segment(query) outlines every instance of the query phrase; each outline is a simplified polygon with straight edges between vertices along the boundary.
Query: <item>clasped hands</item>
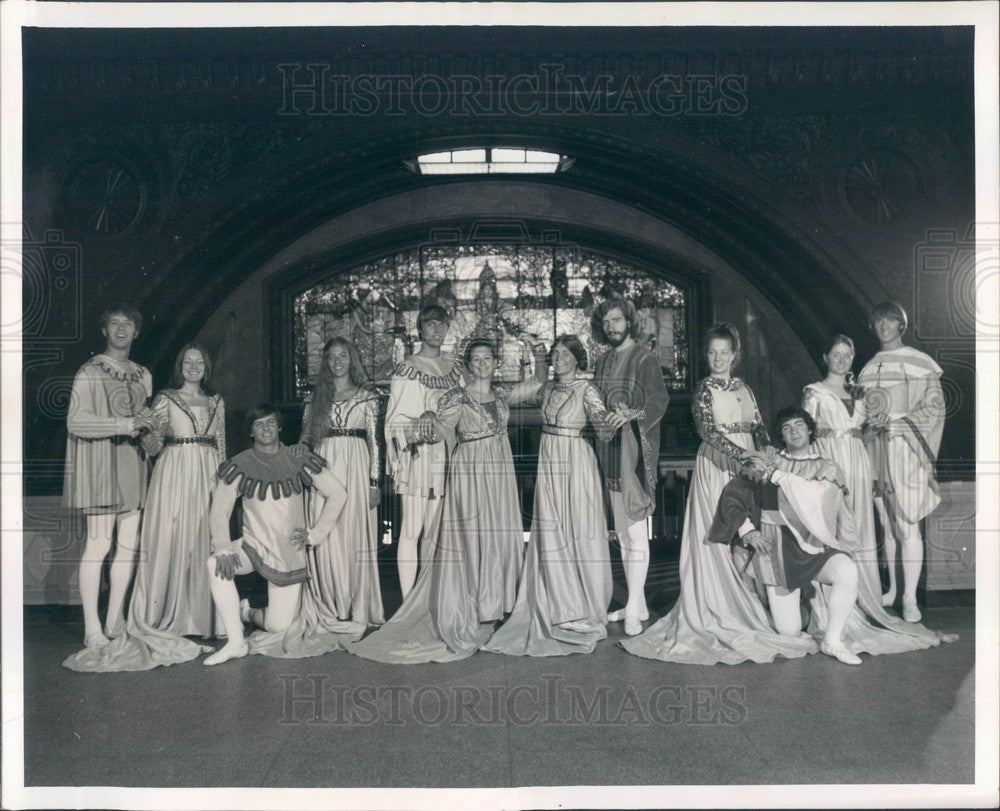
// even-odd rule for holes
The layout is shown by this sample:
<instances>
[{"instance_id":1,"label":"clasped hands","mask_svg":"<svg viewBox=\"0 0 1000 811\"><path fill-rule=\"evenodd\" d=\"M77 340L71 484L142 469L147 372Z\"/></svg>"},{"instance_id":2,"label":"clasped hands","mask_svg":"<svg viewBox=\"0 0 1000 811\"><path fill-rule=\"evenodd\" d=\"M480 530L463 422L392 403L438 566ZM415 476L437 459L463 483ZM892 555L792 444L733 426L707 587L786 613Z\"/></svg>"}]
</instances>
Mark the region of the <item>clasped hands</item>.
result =
<instances>
[{"instance_id":1,"label":"clasped hands","mask_svg":"<svg viewBox=\"0 0 1000 811\"><path fill-rule=\"evenodd\" d=\"M439 441L436 420L436 414L431 411L427 411L414 421L412 428L418 443L424 443L433 444Z\"/></svg>"},{"instance_id":2,"label":"clasped hands","mask_svg":"<svg viewBox=\"0 0 1000 811\"><path fill-rule=\"evenodd\" d=\"M774 459L777 452L773 446L766 446L765 448L747 454L742 463L742 474L751 480L757 482L767 481L774 468Z\"/></svg>"},{"instance_id":3,"label":"clasped hands","mask_svg":"<svg viewBox=\"0 0 1000 811\"><path fill-rule=\"evenodd\" d=\"M607 425L614 430L618 430L637 417L637 412L629 408L624 403L620 403L608 411L605 420Z\"/></svg>"},{"instance_id":4,"label":"clasped hands","mask_svg":"<svg viewBox=\"0 0 1000 811\"><path fill-rule=\"evenodd\" d=\"M760 530L753 529L741 537L742 544L762 554L766 554L771 551L772 543Z\"/></svg>"},{"instance_id":5,"label":"clasped hands","mask_svg":"<svg viewBox=\"0 0 1000 811\"><path fill-rule=\"evenodd\" d=\"M306 549L310 546L317 546L318 544L310 538L308 529L302 527L298 527L292 530L290 537L290 541L293 547L297 549Z\"/></svg>"}]
</instances>

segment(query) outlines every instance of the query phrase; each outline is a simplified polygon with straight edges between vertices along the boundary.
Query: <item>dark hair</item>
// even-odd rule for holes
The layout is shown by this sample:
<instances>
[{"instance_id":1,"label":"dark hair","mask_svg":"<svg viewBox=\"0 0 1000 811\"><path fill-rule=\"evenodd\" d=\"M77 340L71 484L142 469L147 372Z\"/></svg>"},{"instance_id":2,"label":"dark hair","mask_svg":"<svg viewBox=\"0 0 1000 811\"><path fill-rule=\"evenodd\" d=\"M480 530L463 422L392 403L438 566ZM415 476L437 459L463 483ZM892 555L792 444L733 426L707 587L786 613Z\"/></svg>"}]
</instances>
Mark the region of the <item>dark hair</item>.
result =
<instances>
[{"instance_id":1,"label":"dark hair","mask_svg":"<svg viewBox=\"0 0 1000 811\"><path fill-rule=\"evenodd\" d=\"M419 311L417 319L417 327L418 335L422 330L424 323L428 321L441 321L446 323L450 323L451 319L450 315L445 308L437 304L427 304Z\"/></svg>"},{"instance_id":2,"label":"dark hair","mask_svg":"<svg viewBox=\"0 0 1000 811\"><path fill-rule=\"evenodd\" d=\"M274 406L269 403L261 403L253 408L247 413L244 424L247 432L252 433L253 424L260 419L273 415L275 416L278 427L280 431L283 426L283 418L280 412Z\"/></svg>"},{"instance_id":3,"label":"dark hair","mask_svg":"<svg viewBox=\"0 0 1000 811\"><path fill-rule=\"evenodd\" d=\"M471 355L473 350L477 348L484 347L489 348L494 360L499 360L498 350L493 341L487 338L480 337L471 339L465 348L463 354L463 363L468 368L471 362Z\"/></svg>"},{"instance_id":4,"label":"dark hair","mask_svg":"<svg viewBox=\"0 0 1000 811\"><path fill-rule=\"evenodd\" d=\"M789 406L779 411L775 417L774 426L776 435L780 436L783 425L791 420L800 418L804 420L808 428L810 441L814 439L817 426L813 417L806 411L800 407L796 406Z\"/></svg>"},{"instance_id":5,"label":"dark hair","mask_svg":"<svg viewBox=\"0 0 1000 811\"><path fill-rule=\"evenodd\" d=\"M637 340L641 335L639 314L635 306L629 301L619 296L613 296L600 303L595 309L591 317L591 328L593 340L601 344L610 344L603 329L603 319L611 310L616 309L621 311L628 324L628 336Z\"/></svg>"},{"instance_id":6,"label":"dark hair","mask_svg":"<svg viewBox=\"0 0 1000 811\"><path fill-rule=\"evenodd\" d=\"M897 321L902 324L904 333L908 326L908 318L905 310L900 304L890 301L883 301L873 307L870 312L869 317L869 324L870 328L874 329L875 322L881 318L890 318Z\"/></svg>"},{"instance_id":7,"label":"dark hair","mask_svg":"<svg viewBox=\"0 0 1000 811\"><path fill-rule=\"evenodd\" d=\"M830 337L824 344L824 349L823 354L826 355L838 344L843 344L849 347L854 354L855 350L855 346L853 340L848 336L838 333Z\"/></svg>"},{"instance_id":8,"label":"dark hair","mask_svg":"<svg viewBox=\"0 0 1000 811\"><path fill-rule=\"evenodd\" d=\"M117 314L124 315L134 323L137 333L141 332L143 321L141 313L133 306L129 304L120 304L104 310L99 317L99 326L102 330L107 329L108 324L112 316Z\"/></svg>"},{"instance_id":9,"label":"dark hair","mask_svg":"<svg viewBox=\"0 0 1000 811\"><path fill-rule=\"evenodd\" d=\"M573 334L564 334L557 337L546 356L546 363L551 366L552 362L552 356L556 346L561 345L565 346L573 355L577 362L577 370L586 372L588 360L587 352L579 338Z\"/></svg>"},{"instance_id":10,"label":"dark hair","mask_svg":"<svg viewBox=\"0 0 1000 811\"><path fill-rule=\"evenodd\" d=\"M734 354L732 365L734 367L738 364L741 358L742 350L740 335L737 329L733 324L726 322L719 322L712 326L705 334L704 345L706 354L712 340L720 339L728 341Z\"/></svg>"},{"instance_id":11,"label":"dark hair","mask_svg":"<svg viewBox=\"0 0 1000 811\"><path fill-rule=\"evenodd\" d=\"M839 333L834 335L825 342L823 356L828 355L836 345L842 344L850 348L853 355L855 352L855 346L853 340L848 336ZM845 383L845 389L854 399L858 399L856 393L853 389L854 379L854 374L852 370L847 371Z\"/></svg>"},{"instance_id":12,"label":"dark hair","mask_svg":"<svg viewBox=\"0 0 1000 811\"><path fill-rule=\"evenodd\" d=\"M362 363L360 353L355 344L343 337L337 336L327 341L324 346L321 357L321 364L317 377L307 424L303 426L303 439L315 448L321 440L328 427L328 417L335 391L335 387L333 375L329 368L328 355L331 349L338 346L347 348L349 359L349 379L353 386L362 387L369 381Z\"/></svg>"},{"instance_id":13,"label":"dark hair","mask_svg":"<svg viewBox=\"0 0 1000 811\"><path fill-rule=\"evenodd\" d=\"M199 384L203 393L209 396L214 395L215 391L210 383L212 368L212 362L204 347L197 343L191 342L183 346L176 357L171 378L167 388L178 389L184 384L183 369L183 360L189 350L195 350L200 353L204 361L205 368L203 377Z\"/></svg>"}]
</instances>

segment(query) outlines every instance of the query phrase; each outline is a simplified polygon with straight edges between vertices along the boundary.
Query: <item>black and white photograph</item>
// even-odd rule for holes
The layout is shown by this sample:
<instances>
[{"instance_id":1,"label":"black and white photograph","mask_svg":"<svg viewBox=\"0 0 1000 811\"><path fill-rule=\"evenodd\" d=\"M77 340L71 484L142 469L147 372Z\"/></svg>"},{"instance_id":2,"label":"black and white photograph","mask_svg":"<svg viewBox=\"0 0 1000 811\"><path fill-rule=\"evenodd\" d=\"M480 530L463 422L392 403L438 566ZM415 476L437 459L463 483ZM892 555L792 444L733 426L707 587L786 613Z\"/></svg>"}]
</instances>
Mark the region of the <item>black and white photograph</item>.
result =
<instances>
[{"instance_id":1,"label":"black and white photograph","mask_svg":"<svg viewBox=\"0 0 1000 811\"><path fill-rule=\"evenodd\" d=\"M2 13L2 590L3 808L344 808L995 807L1000 801L1000 554L1000 137L998 5L990 2L818 3L8 2Z\"/></svg>"}]
</instances>

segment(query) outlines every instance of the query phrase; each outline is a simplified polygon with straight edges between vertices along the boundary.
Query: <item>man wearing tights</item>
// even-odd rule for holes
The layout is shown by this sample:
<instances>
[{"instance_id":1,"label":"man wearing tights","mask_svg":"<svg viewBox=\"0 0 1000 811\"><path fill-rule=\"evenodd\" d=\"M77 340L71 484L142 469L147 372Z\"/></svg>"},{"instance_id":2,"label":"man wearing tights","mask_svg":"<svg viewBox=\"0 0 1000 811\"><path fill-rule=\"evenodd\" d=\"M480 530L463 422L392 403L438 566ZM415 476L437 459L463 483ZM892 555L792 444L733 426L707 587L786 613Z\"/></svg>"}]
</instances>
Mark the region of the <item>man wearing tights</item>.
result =
<instances>
[{"instance_id":1,"label":"man wearing tights","mask_svg":"<svg viewBox=\"0 0 1000 811\"><path fill-rule=\"evenodd\" d=\"M137 441L141 432L153 429L155 423L145 401L152 395L152 377L146 369L128 358L142 325L141 313L129 306L119 306L104 311L100 318L101 331L106 341L105 350L82 365L74 380L67 419L68 437L63 495L68 507L82 509L86 517L86 543L79 569L79 581L85 628L85 646L103 647L124 628L123 602L135 563L136 543L147 484L148 466ZM106 625L102 628L97 610L102 567L116 537L116 550L110 570L110 593Z\"/></svg>"},{"instance_id":2,"label":"man wearing tights","mask_svg":"<svg viewBox=\"0 0 1000 811\"><path fill-rule=\"evenodd\" d=\"M291 625L301 607L301 586L308 579L307 548L325 542L347 500L343 484L330 472L322 458L311 453L293 452L280 442L281 415L267 403L250 410L246 423L254 445L220 465L218 482L213 492L210 519L212 554L207 561L212 597L228 635L227 643L203 662L212 666L249 653L242 622L248 621L271 633L284 631ZM251 610L245 601L241 606L233 577L255 570L268 581L268 608ZM314 528L307 530L303 491L312 486L327 499ZM236 502L242 496L243 509L243 536L231 541L228 522Z\"/></svg>"},{"instance_id":3,"label":"man wearing tights","mask_svg":"<svg viewBox=\"0 0 1000 811\"><path fill-rule=\"evenodd\" d=\"M880 350L865 366L857 380L864 388L868 417L865 428L865 439L872 461L875 489L875 503L884 531L886 557L889 568L889 589L883 597L883 605L893 605L897 597L896 554L899 545L903 573L902 610L903 620L919 623L921 614L917 606L916 592L923 564L924 550L919 523L941 503L934 469L943 434L945 403L940 381L942 368L927 354L903 344L902 338L908 326L907 313L898 303L884 302L874 307L870 316L870 325L880 343Z\"/></svg>"},{"instance_id":4,"label":"man wearing tights","mask_svg":"<svg viewBox=\"0 0 1000 811\"><path fill-rule=\"evenodd\" d=\"M421 537L436 531L445 481L446 444L435 428L437 405L442 395L461 381L461 369L450 354L440 350L449 329L450 317L443 307L433 304L423 307L418 316L417 327L421 343L420 349L397 365L392 374L385 424L387 447L387 469L402 500L402 513L397 560L402 595L405 600L416 579L418 564L417 548Z\"/></svg>"},{"instance_id":5,"label":"man wearing tights","mask_svg":"<svg viewBox=\"0 0 1000 811\"><path fill-rule=\"evenodd\" d=\"M843 630L857 598L858 571L850 553L858 547L856 526L844 497L844 476L836 464L815 454L810 445L816 426L810 414L797 407L782 409L775 421L786 447L771 459L755 458L723 489L707 541L733 545L734 561L739 569L765 587L774 627L782 635L797 636L802 632L800 600L803 591L811 591L813 582L829 585L828 616L820 651L846 664L857 665L862 661L843 643Z\"/></svg>"},{"instance_id":6,"label":"man wearing tights","mask_svg":"<svg viewBox=\"0 0 1000 811\"><path fill-rule=\"evenodd\" d=\"M644 589L649 563L647 520L654 510L654 493L660 441L660 422L669 401L658 360L650 350L635 340L640 337L638 313L632 303L616 296L601 303L592 315L592 337L611 348L596 364L594 383L604 396L610 424L617 431L610 443L598 443L597 448L611 504L615 529L620 542L628 595L625 608L609 614L609 621L625 620L624 631L631 636L641 632L641 621L649 618Z\"/></svg>"}]
</instances>

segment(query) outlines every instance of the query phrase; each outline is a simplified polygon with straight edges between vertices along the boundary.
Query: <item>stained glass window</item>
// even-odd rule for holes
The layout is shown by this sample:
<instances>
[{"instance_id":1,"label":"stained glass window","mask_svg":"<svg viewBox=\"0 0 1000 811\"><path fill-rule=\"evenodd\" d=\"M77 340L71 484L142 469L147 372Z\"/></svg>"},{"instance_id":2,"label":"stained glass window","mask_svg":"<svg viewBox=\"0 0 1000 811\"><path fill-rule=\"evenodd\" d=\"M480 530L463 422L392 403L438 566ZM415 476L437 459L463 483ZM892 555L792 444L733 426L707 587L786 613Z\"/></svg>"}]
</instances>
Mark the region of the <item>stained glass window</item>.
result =
<instances>
[{"instance_id":1,"label":"stained glass window","mask_svg":"<svg viewBox=\"0 0 1000 811\"><path fill-rule=\"evenodd\" d=\"M516 382L520 376L521 347L516 336L529 331L549 343L559 334L578 334L594 361L607 349L591 341L589 320L596 304L616 292L634 303L642 316L644 338L659 358L667 386L674 390L688 389L688 350L685 291L632 265L600 253L568 245L444 244L409 249L348 269L331 268L329 277L295 297L295 392L301 398L318 371L324 342L337 335L355 341L371 380L386 383L396 362L419 348L415 322L421 305L439 303L453 315L444 349L459 352L471 337L490 337L500 349L499 379Z\"/></svg>"}]
</instances>

